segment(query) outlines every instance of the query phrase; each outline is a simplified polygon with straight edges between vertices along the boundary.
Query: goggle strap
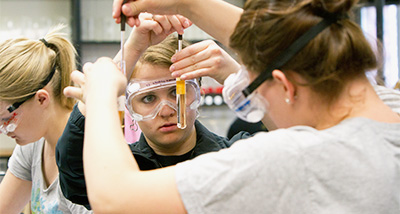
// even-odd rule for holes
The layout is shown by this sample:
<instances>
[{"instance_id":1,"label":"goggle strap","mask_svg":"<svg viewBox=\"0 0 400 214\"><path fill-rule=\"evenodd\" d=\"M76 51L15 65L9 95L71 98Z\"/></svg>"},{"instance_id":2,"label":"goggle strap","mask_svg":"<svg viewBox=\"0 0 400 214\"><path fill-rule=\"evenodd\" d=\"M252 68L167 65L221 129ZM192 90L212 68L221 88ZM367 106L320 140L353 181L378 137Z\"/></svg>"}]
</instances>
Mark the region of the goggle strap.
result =
<instances>
[{"instance_id":1,"label":"goggle strap","mask_svg":"<svg viewBox=\"0 0 400 214\"><path fill-rule=\"evenodd\" d=\"M13 103L13 104L11 105L6 109L10 112L8 113L11 113L17 109L21 105L28 100L34 96L35 96L36 92L35 94L30 95L25 99L22 101Z\"/></svg>"},{"instance_id":2,"label":"goggle strap","mask_svg":"<svg viewBox=\"0 0 400 214\"><path fill-rule=\"evenodd\" d=\"M294 42L274 60L272 62L249 86L242 91L243 95L246 97L255 91L255 89L261 85L267 79L272 77L272 72L273 70L281 67L285 64L295 55L301 50L314 38L327 27L339 19L335 17L331 17L329 18L325 18L316 25L311 28Z\"/></svg>"},{"instance_id":3,"label":"goggle strap","mask_svg":"<svg viewBox=\"0 0 400 214\"><path fill-rule=\"evenodd\" d=\"M54 65L50 73L46 78L40 85L36 91L37 91L45 87L50 81L54 75L56 69L56 65ZM30 95L25 99L23 101L17 102L14 103L7 108L10 114L11 113L14 111L21 105L28 100L33 97L36 93Z\"/></svg>"}]
</instances>

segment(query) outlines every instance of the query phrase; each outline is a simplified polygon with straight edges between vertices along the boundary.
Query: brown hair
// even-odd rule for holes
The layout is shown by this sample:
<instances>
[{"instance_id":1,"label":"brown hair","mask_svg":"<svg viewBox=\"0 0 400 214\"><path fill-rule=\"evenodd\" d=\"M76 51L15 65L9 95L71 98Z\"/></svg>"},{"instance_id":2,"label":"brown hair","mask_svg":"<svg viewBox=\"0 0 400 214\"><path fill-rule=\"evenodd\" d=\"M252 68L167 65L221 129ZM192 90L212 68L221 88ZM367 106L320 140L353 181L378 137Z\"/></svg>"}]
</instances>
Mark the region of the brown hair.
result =
<instances>
[{"instance_id":1,"label":"brown hair","mask_svg":"<svg viewBox=\"0 0 400 214\"><path fill-rule=\"evenodd\" d=\"M48 43L49 47L41 41L24 38L9 39L0 44L0 100L9 102L10 103L19 102L36 93L43 82L49 75L55 65L56 70L48 85L52 88L55 100L64 107L71 109L75 103L74 99L63 96L63 89L71 84L70 74L76 67L76 62L75 60L76 52L72 44L65 38L65 35L59 31L65 27L62 24L52 29L43 39Z\"/></svg>"},{"instance_id":2,"label":"brown hair","mask_svg":"<svg viewBox=\"0 0 400 214\"><path fill-rule=\"evenodd\" d=\"M230 46L238 52L241 59L248 69L257 73L262 72L272 60L309 29L321 21L323 14L340 15L349 15L351 8L359 1L355 0L301 0L297 1L287 0L276 1L270 0L250 0L245 3L244 11L230 39ZM379 60L364 36L362 31L358 25L349 19L341 19L326 28L313 39L298 53L280 69L290 78L290 73L295 72L303 77L314 92L318 94L320 98L329 103L334 101L342 91L347 82L362 75L378 66Z\"/></svg>"},{"instance_id":3,"label":"brown hair","mask_svg":"<svg viewBox=\"0 0 400 214\"><path fill-rule=\"evenodd\" d=\"M135 72L139 69L141 64L145 64L145 63L158 66L169 68L172 64L171 58L175 53L178 48L178 40L176 36L170 35L164 40L160 43L149 47L141 56L138 62L133 71L132 77L134 77ZM190 45L187 41L183 40L182 43L182 48L184 48Z\"/></svg>"}]
</instances>

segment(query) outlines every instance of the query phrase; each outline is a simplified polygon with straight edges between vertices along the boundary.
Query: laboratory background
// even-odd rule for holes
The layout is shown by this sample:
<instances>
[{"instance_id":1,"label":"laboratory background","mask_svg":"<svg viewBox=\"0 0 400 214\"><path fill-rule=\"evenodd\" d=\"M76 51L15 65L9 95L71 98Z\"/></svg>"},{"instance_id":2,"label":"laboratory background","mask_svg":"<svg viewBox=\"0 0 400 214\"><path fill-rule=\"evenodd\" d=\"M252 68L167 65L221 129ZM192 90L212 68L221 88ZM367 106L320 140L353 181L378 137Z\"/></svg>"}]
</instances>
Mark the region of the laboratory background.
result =
<instances>
[{"instance_id":1,"label":"laboratory background","mask_svg":"<svg viewBox=\"0 0 400 214\"><path fill-rule=\"evenodd\" d=\"M87 62L92 62L101 56L113 57L118 51L120 47L120 29L111 16L112 0L0 0L0 41L10 38L22 36L35 39L39 39L46 34L50 27L60 23L67 25L67 32L78 51L80 66ZM399 90L400 64L400 0L361 0L361 7L354 11L356 19L359 23L372 44L376 47L376 39L382 41L385 60L382 69L370 72L371 81L375 81L379 84ZM202 87L203 97L199 120L208 128L219 135L226 136L229 128L236 117L223 102L222 95L222 86L212 79L204 78ZM0 183L7 168L7 160L11 156L15 143L12 139L0 133ZM214 39L194 25L184 32L184 39L194 43L207 39ZM241 7L245 4L245 0L228 0L228 2ZM129 27L125 36L129 35ZM229 50L225 49L234 56Z\"/></svg>"}]
</instances>

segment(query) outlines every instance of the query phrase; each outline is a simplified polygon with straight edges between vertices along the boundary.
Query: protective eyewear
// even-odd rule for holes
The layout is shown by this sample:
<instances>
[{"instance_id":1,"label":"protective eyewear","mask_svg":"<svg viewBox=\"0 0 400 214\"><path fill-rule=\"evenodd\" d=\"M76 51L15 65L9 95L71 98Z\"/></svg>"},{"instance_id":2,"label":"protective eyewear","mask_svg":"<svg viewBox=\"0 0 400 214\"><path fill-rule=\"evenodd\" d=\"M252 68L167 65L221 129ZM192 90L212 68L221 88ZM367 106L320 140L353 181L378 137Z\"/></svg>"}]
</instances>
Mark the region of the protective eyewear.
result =
<instances>
[{"instance_id":1,"label":"protective eyewear","mask_svg":"<svg viewBox=\"0 0 400 214\"><path fill-rule=\"evenodd\" d=\"M10 114L11 115L5 118L2 118L0 122L0 134L3 133L7 135L8 133L13 132L14 132L17 127L19 119L18 121L18 119L20 115L18 113L14 112Z\"/></svg>"},{"instance_id":2,"label":"protective eyewear","mask_svg":"<svg viewBox=\"0 0 400 214\"><path fill-rule=\"evenodd\" d=\"M139 121L144 121L154 119L159 113L164 106L168 106L177 112L176 97L176 79L160 79L158 80L143 81L139 80L133 80L128 84L126 92L126 106L134 120ZM186 80L186 102L187 110L196 110L200 103L200 88L197 80Z\"/></svg>"},{"instance_id":3,"label":"protective eyewear","mask_svg":"<svg viewBox=\"0 0 400 214\"><path fill-rule=\"evenodd\" d=\"M223 93L223 97L225 102L236 114L239 118L243 120L251 123L255 123L261 120L267 111L268 102L261 96L257 93L253 93L248 96L247 97L243 95L242 91L246 89L250 83L250 79L246 69L243 65L239 71L239 72L232 74L225 80L224 84Z\"/></svg>"},{"instance_id":4,"label":"protective eyewear","mask_svg":"<svg viewBox=\"0 0 400 214\"><path fill-rule=\"evenodd\" d=\"M264 115L267 111L268 102L261 96L253 92L265 81L272 78L272 70L281 68L284 65L291 59L301 50L314 38L327 27L338 20L347 17L333 16L329 14L324 14L324 19L310 29L296 40L276 58L267 67L251 84L247 71L244 67L237 73L232 74L225 80L224 84L223 95L225 103L236 113L239 118L251 123L255 123L263 119Z\"/></svg>"}]
</instances>

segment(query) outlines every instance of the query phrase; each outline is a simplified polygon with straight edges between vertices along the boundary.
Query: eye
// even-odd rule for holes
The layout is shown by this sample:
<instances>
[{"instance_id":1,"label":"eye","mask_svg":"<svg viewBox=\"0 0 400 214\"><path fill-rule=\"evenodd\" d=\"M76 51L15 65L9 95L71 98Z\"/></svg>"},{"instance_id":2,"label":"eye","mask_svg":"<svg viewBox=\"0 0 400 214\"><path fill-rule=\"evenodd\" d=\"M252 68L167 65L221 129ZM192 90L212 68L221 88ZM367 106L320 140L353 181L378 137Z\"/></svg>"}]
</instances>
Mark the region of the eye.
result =
<instances>
[{"instance_id":1,"label":"eye","mask_svg":"<svg viewBox=\"0 0 400 214\"><path fill-rule=\"evenodd\" d=\"M170 90L170 94L172 97L176 97L176 87L175 87L171 89Z\"/></svg>"},{"instance_id":2,"label":"eye","mask_svg":"<svg viewBox=\"0 0 400 214\"><path fill-rule=\"evenodd\" d=\"M145 96L140 100L144 103L147 104L148 104L154 101L155 100L155 96L153 95L147 95Z\"/></svg>"}]
</instances>

